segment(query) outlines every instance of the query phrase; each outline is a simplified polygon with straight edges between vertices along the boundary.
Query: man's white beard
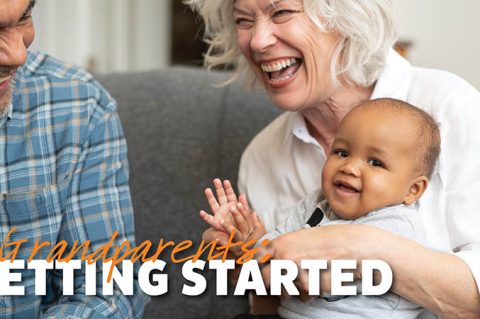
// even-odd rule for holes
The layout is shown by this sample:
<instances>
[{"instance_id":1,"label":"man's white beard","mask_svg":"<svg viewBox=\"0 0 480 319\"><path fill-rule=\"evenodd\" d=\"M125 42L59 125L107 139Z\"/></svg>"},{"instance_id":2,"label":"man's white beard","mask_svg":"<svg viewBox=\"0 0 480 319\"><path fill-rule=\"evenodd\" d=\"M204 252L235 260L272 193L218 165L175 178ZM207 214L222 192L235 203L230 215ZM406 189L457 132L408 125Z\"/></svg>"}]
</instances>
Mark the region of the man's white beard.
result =
<instances>
[{"instance_id":1,"label":"man's white beard","mask_svg":"<svg viewBox=\"0 0 480 319\"><path fill-rule=\"evenodd\" d=\"M2 117L8 114L10 110L11 106L11 101L13 97L13 93L15 86L16 73L11 77L9 85L9 92L5 93L7 94L11 95L10 96L9 100L4 104L0 105L0 117Z\"/></svg>"}]
</instances>

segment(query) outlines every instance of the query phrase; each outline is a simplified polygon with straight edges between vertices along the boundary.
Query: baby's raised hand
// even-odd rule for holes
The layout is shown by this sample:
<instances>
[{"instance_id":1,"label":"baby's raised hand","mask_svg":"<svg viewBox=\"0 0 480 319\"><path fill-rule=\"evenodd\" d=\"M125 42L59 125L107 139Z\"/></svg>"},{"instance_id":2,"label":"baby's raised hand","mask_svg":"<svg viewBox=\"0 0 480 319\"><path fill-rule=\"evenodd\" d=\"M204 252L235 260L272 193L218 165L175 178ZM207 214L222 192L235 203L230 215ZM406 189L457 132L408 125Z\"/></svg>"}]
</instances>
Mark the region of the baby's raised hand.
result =
<instances>
[{"instance_id":1,"label":"baby's raised hand","mask_svg":"<svg viewBox=\"0 0 480 319\"><path fill-rule=\"evenodd\" d=\"M247 242L252 240L256 242L257 241L266 234L266 229L258 216L255 211L251 212L248 206L243 205L241 202L238 202L236 206L230 207L230 211L233 218L233 223L226 221L221 221L220 223L225 229L229 233L235 232L233 238L235 242Z\"/></svg>"},{"instance_id":2,"label":"baby's raised hand","mask_svg":"<svg viewBox=\"0 0 480 319\"><path fill-rule=\"evenodd\" d=\"M237 203L242 202L243 205L248 205L245 195L241 195L238 199L229 180L224 180L223 182L217 177L213 182L215 188L216 198L211 188L205 189L205 196L210 207L212 214L210 214L203 210L200 211L201 218L209 225L217 230L227 232L229 231L222 224L234 224L233 216L230 211L231 207L236 207Z\"/></svg>"}]
</instances>

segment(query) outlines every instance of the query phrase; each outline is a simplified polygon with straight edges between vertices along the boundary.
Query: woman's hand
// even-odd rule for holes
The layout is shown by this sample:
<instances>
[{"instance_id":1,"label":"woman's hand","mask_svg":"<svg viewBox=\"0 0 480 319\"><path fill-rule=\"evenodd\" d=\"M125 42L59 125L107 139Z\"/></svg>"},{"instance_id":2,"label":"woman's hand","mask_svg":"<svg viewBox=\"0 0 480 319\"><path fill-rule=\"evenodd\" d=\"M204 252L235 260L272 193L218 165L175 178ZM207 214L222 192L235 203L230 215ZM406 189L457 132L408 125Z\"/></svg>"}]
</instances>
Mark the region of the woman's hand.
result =
<instances>
[{"instance_id":1,"label":"woman's hand","mask_svg":"<svg viewBox=\"0 0 480 319\"><path fill-rule=\"evenodd\" d=\"M366 225L332 225L301 230L281 236L271 242L269 253L276 259L290 259L300 266L301 260L312 259L321 259L325 260L340 259L356 260L358 266L364 259L377 259L382 260L389 264L393 272L393 284L391 291L418 304L443 318L479 318L480 308L480 295L471 271L464 261L453 254L434 251L424 247L413 241L375 227ZM308 272L299 268L299 273L296 284L300 292L302 300L307 300L312 297L308 295ZM320 292L330 292L331 275L329 270L321 270ZM269 266L262 270L266 284L270 279ZM358 271L355 276L360 279L361 275Z\"/></svg>"},{"instance_id":2,"label":"woman's hand","mask_svg":"<svg viewBox=\"0 0 480 319\"><path fill-rule=\"evenodd\" d=\"M299 272L295 283L300 293L300 298L305 302L316 297L308 295L309 287L309 276L308 271L300 268L301 260L314 259L321 259L325 260L340 259L353 259L358 261L360 257L358 250L357 243L365 237L361 234L365 231L361 225L337 225L333 226L328 226L316 227L285 234L273 240L268 247L268 253L272 254L272 259L286 259L294 261L297 264ZM331 289L331 278L330 269L320 271L320 293L329 293ZM269 285L270 279L270 269L268 265L262 269L265 283ZM355 271L355 277L359 278L359 274ZM368 226L364 226L369 229L374 227Z\"/></svg>"}]
</instances>

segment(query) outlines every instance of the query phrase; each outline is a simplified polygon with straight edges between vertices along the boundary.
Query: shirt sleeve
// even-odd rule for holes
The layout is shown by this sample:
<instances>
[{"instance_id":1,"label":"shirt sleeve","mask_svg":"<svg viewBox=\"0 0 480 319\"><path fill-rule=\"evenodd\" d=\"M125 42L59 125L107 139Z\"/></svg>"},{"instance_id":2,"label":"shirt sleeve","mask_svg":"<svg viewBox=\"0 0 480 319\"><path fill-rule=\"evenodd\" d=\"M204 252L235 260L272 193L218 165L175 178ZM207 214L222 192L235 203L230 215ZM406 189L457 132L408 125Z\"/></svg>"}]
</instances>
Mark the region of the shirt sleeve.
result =
<instances>
[{"instance_id":1,"label":"shirt sleeve","mask_svg":"<svg viewBox=\"0 0 480 319\"><path fill-rule=\"evenodd\" d=\"M370 213L350 222L353 224L363 224L377 227L382 229L413 240L420 243L424 243L424 238L423 229L417 208L414 203L412 206L400 205L385 207Z\"/></svg>"},{"instance_id":2,"label":"shirt sleeve","mask_svg":"<svg viewBox=\"0 0 480 319\"><path fill-rule=\"evenodd\" d=\"M308 212L305 208L305 198L295 206L290 207L282 209L283 212L287 214L287 216L274 230L269 232L262 237L257 241L257 244L261 243L265 240L271 241L276 238L282 235L298 230L302 229L305 224L305 216Z\"/></svg>"},{"instance_id":3,"label":"shirt sleeve","mask_svg":"<svg viewBox=\"0 0 480 319\"><path fill-rule=\"evenodd\" d=\"M277 226L275 230L268 233L257 242L261 243L265 239L272 240L282 235L302 229L305 225L310 217L313 213L319 201L320 191L316 191L309 194L303 199L295 205L290 207L280 209L275 212L275 214L285 214L287 217L279 224Z\"/></svg>"},{"instance_id":4,"label":"shirt sleeve","mask_svg":"<svg viewBox=\"0 0 480 319\"><path fill-rule=\"evenodd\" d=\"M132 247L135 245L133 212L128 182L128 168L126 143L117 113L115 104L107 94L100 89L100 98L95 102L100 105L94 106L88 127L88 135L72 178L68 195L65 202L62 221L58 240L66 240L70 248L76 240L80 243L91 240L90 253L109 241L117 230L118 236L113 244L114 247L125 241L129 241ZM102 295L102 262L97 262L97 296L85 296L85 275L83 271L75 271L75 287L73 296L61 296L58 303L50 308L43 314L43 318L140 318L148 298L139 288L137 275L138 267L134 270L134 294L130 296L123 295L115 284L113 295ZM53 272L54 284L58 291L61 286L62 273ZM73 259L80 259L79 255Z\"/></svg>"},{"instance_id":5,"label":"shirt sleeve","mask_svg":"<svg viewBox=\"0 0 480 319\"><path fill-rule=\"evenodd\" d=\"M448 111L448 120L443 123L445 133L442 137L442 147L445 151L445 167L442 171L447 172L441 177L445 180L446 190L446 207L447 225L453 252L468 265L475 279L480 292L480 198L480 132L478 126L480 122L480 92L462 92L456 98L455 102Z\"/></svg>"}]
</instances>

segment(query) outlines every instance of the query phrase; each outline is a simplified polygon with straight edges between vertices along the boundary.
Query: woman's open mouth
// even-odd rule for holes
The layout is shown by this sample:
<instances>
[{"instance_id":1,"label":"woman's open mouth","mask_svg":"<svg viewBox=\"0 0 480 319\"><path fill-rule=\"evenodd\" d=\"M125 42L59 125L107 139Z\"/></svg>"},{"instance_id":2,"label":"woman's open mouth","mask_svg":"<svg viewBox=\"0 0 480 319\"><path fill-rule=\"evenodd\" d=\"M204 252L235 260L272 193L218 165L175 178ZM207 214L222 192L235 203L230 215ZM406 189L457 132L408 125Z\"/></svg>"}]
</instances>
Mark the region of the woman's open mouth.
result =
<instances>
[{"instance_id":1,"label":"woman's open mouth","mask_svg":"<svg viewBox=\"0 0 480 319\"><path fill-rule=\"evenodd\" d=\"M280 82L288 80L293 77L299 68L302 62L302 59L292 58L286 58L288 59L278 60L272 63L262 63L261 66L262 70L266 73L270 81L275 82Z\"/></svg>"}]
</instances>

